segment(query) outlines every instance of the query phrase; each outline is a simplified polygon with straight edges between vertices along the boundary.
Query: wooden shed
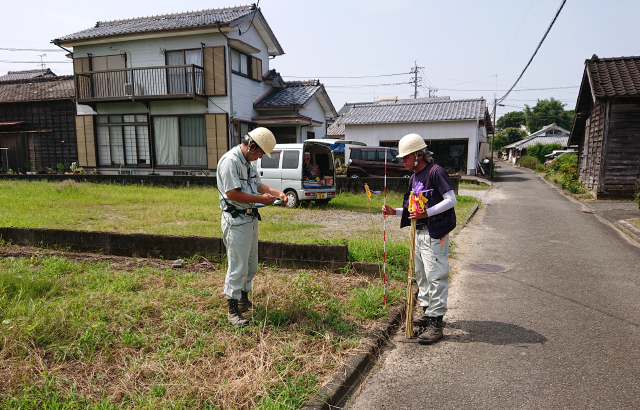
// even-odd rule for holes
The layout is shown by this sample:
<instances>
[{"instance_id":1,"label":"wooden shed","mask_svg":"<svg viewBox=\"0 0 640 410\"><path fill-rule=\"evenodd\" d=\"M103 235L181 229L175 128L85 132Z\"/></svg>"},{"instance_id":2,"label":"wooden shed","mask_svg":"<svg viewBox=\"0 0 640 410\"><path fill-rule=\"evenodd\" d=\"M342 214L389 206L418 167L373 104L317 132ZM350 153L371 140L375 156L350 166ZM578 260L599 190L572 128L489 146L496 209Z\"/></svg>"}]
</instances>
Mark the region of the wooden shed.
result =
<instances>
[{"instance_id":1,"label":"wooden shed","mask_svg":"<svg viewBox=\"0 0 640 410\"><path fill-rule=\"evenodd\" d=\"M1 167L17 172L36 171L49 168L56 169L58 163L68 167L74 162L78 161L75 130L75 120L76 106L74 100L74 84L72 76L51 76L40 78L22 78L14 80L0 81L0 149L5 147Z\"/></svg>"},{"instance_id":2,"label":"wooden shed","mask_svg":"<svg viewBox=\"0 0 640 410\"><path fill-rule=\"evenodd\" d=\"M575 110L576 114L570 136L569 145L579 145L578 176L586 188L599 198L632 196L640 190L640 57L599 58L595 55L590 59L586 60L584 73Z\"/></svg>"}]
</instances>

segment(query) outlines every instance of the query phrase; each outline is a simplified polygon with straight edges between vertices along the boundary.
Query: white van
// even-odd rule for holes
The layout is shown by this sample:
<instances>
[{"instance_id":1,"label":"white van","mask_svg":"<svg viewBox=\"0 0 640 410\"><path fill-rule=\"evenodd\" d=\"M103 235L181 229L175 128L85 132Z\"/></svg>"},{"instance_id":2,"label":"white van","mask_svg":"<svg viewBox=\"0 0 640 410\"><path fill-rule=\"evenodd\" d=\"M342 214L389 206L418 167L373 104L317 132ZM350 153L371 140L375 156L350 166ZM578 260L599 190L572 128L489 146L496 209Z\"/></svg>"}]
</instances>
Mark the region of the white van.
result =
<instances>
[{"instance_id":1,"label":"white van","mask_svg":"<svg viewBox=\"0 0 640 410\"><path fill-rule=\"evenodd\" d=\"M345 143L355 145L367 145L359 142L330 139L307 140L303 143L289 144L276 144L271 154L271 158L264 156L258 160L258 172L263 182L273 188L283 191L288 197L288 207L296 207L301 200L312 200L325 203L334 198L336 194L334 157L328 146L337 143ZM309 152L311 156L311 163L318 165L321 174L313 178L305 178L304 152Z\"/></svg>"}]
</instances>

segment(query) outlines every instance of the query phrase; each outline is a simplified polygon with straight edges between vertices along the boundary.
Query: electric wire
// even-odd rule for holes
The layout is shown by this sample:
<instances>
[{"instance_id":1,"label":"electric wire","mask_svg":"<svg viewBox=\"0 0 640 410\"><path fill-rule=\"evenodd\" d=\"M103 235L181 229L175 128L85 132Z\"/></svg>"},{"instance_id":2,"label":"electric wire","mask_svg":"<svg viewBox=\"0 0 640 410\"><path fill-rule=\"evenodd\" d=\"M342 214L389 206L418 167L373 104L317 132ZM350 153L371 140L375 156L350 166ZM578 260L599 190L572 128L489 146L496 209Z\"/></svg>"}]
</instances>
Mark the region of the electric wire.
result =
<instances>
[{"instance_id":1,"label":"electric wire","mask_svg":"<svg viewBox=\"0 0 640 410\"><path fill-rule=\"evenodd\" d=\"M4 48L0 47L0 51L28 51L47 52L64 52L64 50L58 49L41 49L13 48Z\"/></svg>"},{"instance_id":2,"label":"electric wire","mask_svg":"<svg viewBox=\"0 0 640 410\"><path fill-rule=\"evenodd\" d=\"M334 79L351 79L372 78L385 77L396 76L412 74L408 72L406 73L384 74L383 75L361 76L297 76L283 75L284 78L307 78L305 79L311 78Z\"/></svg>"},{"instance_id":3,"label":"electric wire","mask_svg":"<svg viewBox=\"0 0 640 410\"><path fill-rule=\"evenodd\" d=\"M258 0L256 4L256 7L251 20L250 24L244 32L246 34L251 27L256 14L259 9L258 7L259 3L260 0ZM242 35L241 27L239 25L238 27L238 31L239 35Z\"/></svg>"},{"instance_id":4,"label":"electric wire","mask_svg":"<svg viewBox=\"0 0 640 410\"><path fill-rule=\"evenodd\" d=\"M526 13L524 18L521 23L519 28L509 48L499 68L496 73L496 77L498 72L499 73L511 50L526 19L535 0L532 0L532 1Z\"/></svg>"},{"instance_id":5,"label":"electric wire","mask_svg":"<svg viewBox=\"0 0 640 410\"><path fill-rule=\"evenodd\" d=\"M517 79L511 87L503 96L496 100L496 104L498 104L505 100L510 93L520 80L533 60L538 51L543 43L554 24L563 8L567 0L563 0L555 15L544 35L540 41L533 54Z\"/></svg>"}]
</instances>

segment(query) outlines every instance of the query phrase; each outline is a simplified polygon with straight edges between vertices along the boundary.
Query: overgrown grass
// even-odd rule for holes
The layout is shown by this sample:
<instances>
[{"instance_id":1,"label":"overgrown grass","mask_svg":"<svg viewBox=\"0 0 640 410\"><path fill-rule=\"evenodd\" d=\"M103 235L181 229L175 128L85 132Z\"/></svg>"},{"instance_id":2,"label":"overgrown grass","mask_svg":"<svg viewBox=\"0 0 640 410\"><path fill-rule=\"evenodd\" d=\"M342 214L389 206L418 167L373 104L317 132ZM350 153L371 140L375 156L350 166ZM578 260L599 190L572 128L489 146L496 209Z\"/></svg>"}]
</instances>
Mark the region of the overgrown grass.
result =
<instances>
[{"instance_id":1,"label":"overgrown grass","mask_svg":"<svg viewBox=\"0 0 640 410\"><path fill-rule=\"evenodd\" d=\"M584 194L585 190L577 175L577 163L578 159L577 154L565 154L560 156L546 167L546 177L552 181L561 184L562 188L574 194Z\"/></svg>"},{"instance_id":2,"label":"overgrown grass","mask_svg":"<svg viewBox=\"0 0 640 410\"><path fill-rule=\"evenodd\" d=\"M239 329L228 324L222 290L225 276L224 267L208 273L140 268L129 271L118 270L106 263L74 262L63 256L35 256L31 258L0 259L0 408L43 409L154 409L158 408L201 409L238 408L295 409L302 405L370 330L377 326L373 320L388 314L389 305L381 306L381 286L378 280L319 271L262 269L255 281L254 300L264 307L253 315L251 326ZM392 304L400 297L402 283L389 279L387 283L387 301Z\"/></svg>"},{"instance_id":3,"label":"overgrown grass","mask_svg":"<svg viewBox=\"0 0 640 410\"><path fill-rule=\"evenodd\" d=\"M475 183L465 182L461 181L459 184L459 188L461 189L468 190L485 190L490 189L490 185L481 182L479 183Z\"/></svg>"}]
</instances>

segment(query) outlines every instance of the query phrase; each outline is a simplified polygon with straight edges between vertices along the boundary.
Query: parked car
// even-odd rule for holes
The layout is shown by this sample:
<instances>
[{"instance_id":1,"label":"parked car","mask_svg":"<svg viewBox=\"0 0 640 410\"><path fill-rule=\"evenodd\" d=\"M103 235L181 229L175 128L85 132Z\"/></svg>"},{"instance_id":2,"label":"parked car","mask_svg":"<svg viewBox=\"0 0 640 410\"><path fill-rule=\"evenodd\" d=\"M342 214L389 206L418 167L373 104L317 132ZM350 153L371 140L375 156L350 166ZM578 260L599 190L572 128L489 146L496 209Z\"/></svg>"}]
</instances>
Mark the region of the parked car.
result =
<instances>
[{"instance_id":1,"label":"parked car","mask_svg":"<svg viewBox=\"0 0 640 410\"><path fill-rule=\"evenodd\" d=\"M300 201L309 200L314 200L319 203L327 203L336 196L335 182L335 167L334 157L329 145L338 142L359 145L366 145L358 142L328 139L313 139L297 144L276 144L271 154L271 158L264 156L258 160L258 172L263 182L273 188L283 191L288 197L288 207L296 207ZM304 155L305 151L311 155L311 163L315 165L318 172L311 176L305 173Z\"/></svg>"},{"instance_id":2,"label":"parked car","mask_svg":"<svg viewBox=\"0 0 640 410\"><path fill-rule=\"evenodd\" d=\"M386 158L387 177L410 177L412 173L406 170L400 159L396 158L399 152L397 148L385 147L350 147L350 162L347 169L347 177L355 178L362 177L384 177L385 173L385 154Z\"/></svg>"}]
</instances>

